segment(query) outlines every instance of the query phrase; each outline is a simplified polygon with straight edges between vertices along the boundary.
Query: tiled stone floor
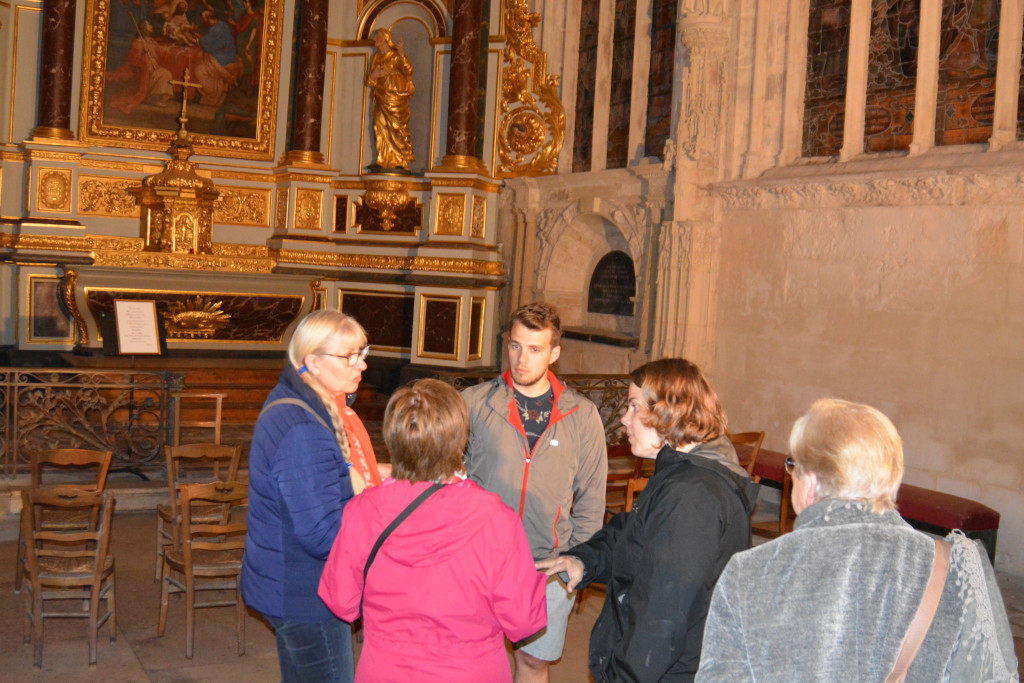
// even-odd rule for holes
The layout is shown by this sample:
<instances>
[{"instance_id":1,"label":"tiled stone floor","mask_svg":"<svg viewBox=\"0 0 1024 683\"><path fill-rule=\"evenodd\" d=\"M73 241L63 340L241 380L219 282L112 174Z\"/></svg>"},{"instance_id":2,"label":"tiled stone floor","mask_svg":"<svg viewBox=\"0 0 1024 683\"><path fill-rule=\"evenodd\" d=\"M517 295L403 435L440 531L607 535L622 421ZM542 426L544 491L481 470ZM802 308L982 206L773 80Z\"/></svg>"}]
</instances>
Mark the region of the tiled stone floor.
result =
<instances>
[{"instance_id":1,"label":"tiled stone floor","mask_svg":"<svg viewBox=\"0 0 1024 683\"><path fill-rule=\"evenodd\" d=\"M237 657L232 608L202 610L198 613L195 655L191 661L184 657L184 607L180 600L172 600L167 633L162 639L155 636L160 587L153 581L153 537L155 520L153 512L122 512L115 516L113 549L116 559L117 581L117 642L108 642L109 626L101 632L96 666L88 666L85 620L46 620L42 670L32 666L32 645L22 644L22 596L13 594L15 540L0 540L0 635L0 681L93 681L106 683L267 682L279 681L274 638L266 626L250 614L246 624L246 655ZM590 630L603 602L603 595L597 593L587 600L583 614L571 616L564 658L551 669L554 683L573 683L590 681L585 661ZM1000 574L1000 581L1013 624L1019 660L1024 660L1024 578ZM0 539L12 539L12 521L0 522Z\"/></svg>"}]
</instances>

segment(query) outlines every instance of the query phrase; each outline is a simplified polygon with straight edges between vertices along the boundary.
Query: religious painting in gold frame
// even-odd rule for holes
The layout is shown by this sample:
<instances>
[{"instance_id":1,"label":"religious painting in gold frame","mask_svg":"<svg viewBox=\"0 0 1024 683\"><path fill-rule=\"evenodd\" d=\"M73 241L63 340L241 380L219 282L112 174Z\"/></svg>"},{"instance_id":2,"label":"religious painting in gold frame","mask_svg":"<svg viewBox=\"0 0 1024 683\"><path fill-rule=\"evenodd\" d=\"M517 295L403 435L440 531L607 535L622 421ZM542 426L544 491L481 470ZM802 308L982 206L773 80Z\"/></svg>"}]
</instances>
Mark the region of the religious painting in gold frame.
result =
<instances>
[{"instance_id":1,"label":"religious painting in gold frame","mask_svg":"<svg viewBox=\"0 0 1024 683\"><path fill-rule=\"evenodd\" d=\"M116 0L87 0L80 138L85 143L137 148L166 149L177 130L183 87L170 82L182 82L187 68L190 82L196 82L202 88L189 88L188 125L194 148L198 154L267 160L273 159L278 94L283 0L158 0L134 4Z\"/></svg>"}]
</instances>

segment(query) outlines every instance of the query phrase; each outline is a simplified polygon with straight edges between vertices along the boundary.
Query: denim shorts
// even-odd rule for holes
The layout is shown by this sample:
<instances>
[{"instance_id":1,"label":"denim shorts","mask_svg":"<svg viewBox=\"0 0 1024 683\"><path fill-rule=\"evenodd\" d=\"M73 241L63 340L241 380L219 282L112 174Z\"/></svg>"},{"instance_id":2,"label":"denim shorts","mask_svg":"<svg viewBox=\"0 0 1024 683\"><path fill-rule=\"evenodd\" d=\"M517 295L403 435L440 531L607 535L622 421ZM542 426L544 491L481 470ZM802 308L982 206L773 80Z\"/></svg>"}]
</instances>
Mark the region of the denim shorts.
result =
<instances>
[{"instance_id":1,"label":"denim shorts","mask_svg":"<svg viewBox=\"0 0 1024 683\"><path fill-rule=\"evenodd\" d=\"M547 620L547 627L523 642L518 649L540 660L552 662L561 659L569 615L575 602L576 593L567 594L565 585L556 574L548 578L546 586Z\"/></svg>"}]
</instances>

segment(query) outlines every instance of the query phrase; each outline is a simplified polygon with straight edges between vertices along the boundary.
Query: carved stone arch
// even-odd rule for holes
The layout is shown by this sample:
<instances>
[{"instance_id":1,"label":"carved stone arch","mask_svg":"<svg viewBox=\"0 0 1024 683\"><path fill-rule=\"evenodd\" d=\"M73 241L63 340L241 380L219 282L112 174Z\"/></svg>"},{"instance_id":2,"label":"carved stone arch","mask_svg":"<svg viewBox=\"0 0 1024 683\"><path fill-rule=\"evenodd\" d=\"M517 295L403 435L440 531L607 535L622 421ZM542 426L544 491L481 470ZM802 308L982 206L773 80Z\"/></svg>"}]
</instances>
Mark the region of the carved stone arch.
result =
<instances>
[{"instance_id":1,"label":"carved stone arch","mask_svg":"<svg viewBox=\"0 0 1024 683\"><path fill-rule=\"evenodd\" d=\"M395 6L392 12L412 17L422 22L431 36L435 38L441 38L448 37L451 32L451 17L444 3L431 0L377 0L377 2L368 3L360 19L358 34L358 40L373 40L373 31L380 27L381 20L387 18L389 6ZM417 12L409 5L418 5L422 7L423 12Z\"/></svg>"}]
</instances>

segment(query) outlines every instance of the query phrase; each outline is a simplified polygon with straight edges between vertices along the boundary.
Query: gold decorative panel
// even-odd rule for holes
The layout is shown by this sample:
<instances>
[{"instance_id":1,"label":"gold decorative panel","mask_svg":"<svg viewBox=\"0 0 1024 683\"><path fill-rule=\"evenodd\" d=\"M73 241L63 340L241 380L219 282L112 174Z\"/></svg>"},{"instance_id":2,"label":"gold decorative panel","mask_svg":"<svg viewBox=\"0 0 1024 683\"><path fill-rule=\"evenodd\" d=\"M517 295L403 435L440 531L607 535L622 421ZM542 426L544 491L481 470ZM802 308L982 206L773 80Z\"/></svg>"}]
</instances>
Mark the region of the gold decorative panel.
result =
<instances>
[{"instance_id":1,"label":"gold decorative panel","mask_svg":"<svg viewBox=\"0 0 1024 683\"><path fill-rule=\"evenodd\" d=\"M465 208L465 196L460 194L437 193L437 212L434 233L438 235L450 235L459 236L463 235L463 231Z\"/></svg>"},{"instance_id":2,"label":"gold decorative panel","mask_svg":"<svg viewBox=\"0 0 1024 683\"><path fill-rule=\"evenodd\" d=\"M321 223L323 190L299 188L296 190L295 229L308 230L320 230L322 227Z\"/></svg>"},{"instance_id":3,"label":"gold decorative panel","mask_svg":"<svg viewBox=\"0 0 1024 683\"><path fill-rule=\"evenodd\" d=\"M277 189L276 215L275 220L277 229L286 231L288 222L288 213L289 191L285 188Z\"/></svg>"},{"instance_id":4,"label":"gold decorative panel","mask_svg":"<svg viewBox=\"0 0 1024 683\"><path fill-rule=\"evenodd\" d=\"M38 176L37 195L37 206L41 211L60 212L70 212L71 206L71 169L40 168Z\"/></svg>"},{"instance_id":5,"label":"gold decorative panel","mask_svg":"<svg viewBox=\"0 0 1024 683\"><path fill-rule=\"evenodd\" d=\"M270 214L271 194L270 190L221 185L217 187L221 193L220 201L214 205L213 219L215 223L224 223L265 227L270 227Z\"/></svg>"},{"instance_id":6,"label":"gold decorative panel","mask_svg":"<svg viewBox=\"0 0 1024 683\"><path fill-rule=\"evenodd\" d=\"M78 181L78 214L117 217L138 217L140 209L134 198L127 190L139 186L139 181L121 178L80 175Z\"/></svg>"},{"instance_id":7,"label":"gold decorative panel","mask_svg":"<svg viewBox=\"0 0 1024 683\"><path fill-rule=\"evenodd\" d=\"M486 224L486 200L478 196L473 196L472 202L471 223L471 237L478 238L482 238L485 236Z\"/></svg>"},{"instance_id":8,"label":"gold decorative panel","mask_svg":"<svg viewBox=\"0 0 1024 683\"><path fill-rule=\"evenodd\" d=\"M484 327L486 322L485 313L485 297L472 297L470 304L469 342L468 357L469 360L480 360L483 356Z\"/></svg>"}]
</instances>

